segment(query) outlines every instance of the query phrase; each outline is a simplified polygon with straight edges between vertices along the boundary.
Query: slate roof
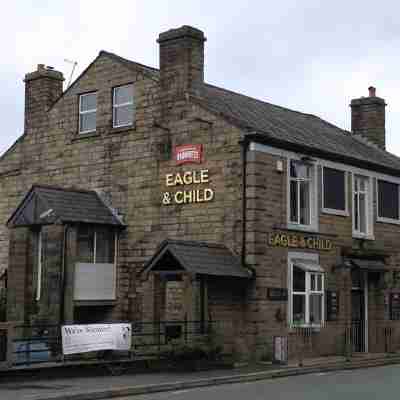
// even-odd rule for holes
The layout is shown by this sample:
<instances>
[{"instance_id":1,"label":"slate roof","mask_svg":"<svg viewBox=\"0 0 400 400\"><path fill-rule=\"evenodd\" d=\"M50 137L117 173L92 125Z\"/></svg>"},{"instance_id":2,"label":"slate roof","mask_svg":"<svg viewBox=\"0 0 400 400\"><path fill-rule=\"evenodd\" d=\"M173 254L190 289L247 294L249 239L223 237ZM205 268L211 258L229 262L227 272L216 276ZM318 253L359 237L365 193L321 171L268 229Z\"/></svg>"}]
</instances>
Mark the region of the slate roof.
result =
<instances>
[{"instance_id":1,"label":"slate roof","mask_svg":"<svg viewBox=\"0 0 400 400\"><path fill-rule=\"evenodd\" d=\"M97 192L93 191L74 189L70 189L41 185L34 185L27 194L10 218L6 224L10 227L23 226L39 224L78 222L119 226L124 225L121 221L103 201Z\"/></svg>"},{"instance_id":2,"label":"slate roof","mask_svg":"<svg viewBox=\"0 0 400 400\"><path fill-rule=\"evenodd\" d=\"M202 88L191 98L205 108L223 117L248 132L252 131L257 133L260 139L273 141L294 145L318 152L323 152L326 157L332 159L341 158L341 161L367 168L378 170L400 176L400 158L379 148L358 135L353 135L348 131L342 129L314 115L295 111L205 83ZM136 70L138 67L151 74L153 78L159 79L159 70L131 61L108 52L100 52Z\"/></svg>"},{"instance_id":3,"label":"slate roof","mask_svg":"<svg viewBox=\"0 0 400 400\"><path fill-rule=\"evenodd\" d=\"M225 276L243 278L252 278L252 272L241 265L239 257L234 255L225 245L193 241L175 240L164 240L161 244L154 255L144 268L143 272L148 272L163 265L163 260L166 255L172 255L178 262L183 269L189 272L204 275L221 276Z\"/></svg>"}]
</instances>

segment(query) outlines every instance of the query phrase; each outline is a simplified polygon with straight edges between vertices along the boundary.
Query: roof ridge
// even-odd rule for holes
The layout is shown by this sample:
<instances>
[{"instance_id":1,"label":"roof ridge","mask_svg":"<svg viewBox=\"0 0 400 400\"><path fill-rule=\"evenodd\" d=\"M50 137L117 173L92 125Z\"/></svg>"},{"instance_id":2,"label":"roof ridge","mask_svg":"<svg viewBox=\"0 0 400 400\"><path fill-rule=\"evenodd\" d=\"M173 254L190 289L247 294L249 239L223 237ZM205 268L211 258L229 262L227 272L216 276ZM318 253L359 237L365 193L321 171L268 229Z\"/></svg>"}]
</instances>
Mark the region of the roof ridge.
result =
<instances>
[{"instance_id":1,"label":"roof ridge","mask_svg":"<svg viewBox=\"0 0 400 400\"><path fill-rule=\"evenodd\" d=\"M172 244L177 244L189 246L208 247L223 248L227 248L227 246L221 243L209 242L192 240L176 239L165 239L164 241L165 245Z\"/></svg>"},{"instance_id":2,"label":"roof ridge","mask_svg":"<svg viewBox=\"0 0 400 400\"><path fill-rule=\"evenodd\" d=\"M149 66L135 61L125 58L116 54L115 53L104 50L99 51L99 55L104 55L112 57L117 59L123 62L127 62L143 68L149 69L154 72L159 72L159 69L154 67Z\"/></svg>"}]
</instances>

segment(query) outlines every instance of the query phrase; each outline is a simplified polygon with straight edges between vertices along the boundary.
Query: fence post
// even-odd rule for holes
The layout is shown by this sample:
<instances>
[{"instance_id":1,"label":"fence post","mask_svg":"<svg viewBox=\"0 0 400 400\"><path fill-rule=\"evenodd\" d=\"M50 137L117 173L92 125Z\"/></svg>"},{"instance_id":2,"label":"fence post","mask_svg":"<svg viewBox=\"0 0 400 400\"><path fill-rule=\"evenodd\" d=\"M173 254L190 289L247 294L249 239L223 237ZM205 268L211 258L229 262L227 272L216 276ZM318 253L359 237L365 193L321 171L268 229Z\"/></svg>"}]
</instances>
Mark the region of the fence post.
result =
<instances>
[{"instance_id":1,"label":"fence post","mask_svg":"<svg viewBox=\"0 0 400 400\"><path fill-rule=\"evenodd\" d=\"M184 331L185 343L186 345L188 341L188 337L187 324L188 326L187 314L185 314L184 321Z\"/></svg>"}]
</instances>

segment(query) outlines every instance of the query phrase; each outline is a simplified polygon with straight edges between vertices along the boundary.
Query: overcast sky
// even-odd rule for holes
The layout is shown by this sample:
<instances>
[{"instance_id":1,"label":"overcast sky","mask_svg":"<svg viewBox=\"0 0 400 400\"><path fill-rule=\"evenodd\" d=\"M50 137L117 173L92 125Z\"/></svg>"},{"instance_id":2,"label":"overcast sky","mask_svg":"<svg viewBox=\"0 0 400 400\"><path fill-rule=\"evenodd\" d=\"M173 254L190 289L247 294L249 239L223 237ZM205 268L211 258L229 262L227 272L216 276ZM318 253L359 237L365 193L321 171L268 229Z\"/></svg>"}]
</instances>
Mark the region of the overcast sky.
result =
<instances>
[{"instance_id":1,"label":"overcast sky","mask_svg":"<svg viewBox=\"0 0 400 400\"><path fill-rule=\"evenodd\" d=\"M158 47L156 40L160 32L183 25L191 25L203 30L207 38L205 74L207 82L293 109L317 115L345 129L350 129L350 100L354 98L368 95L368 85L376 86L378 96L384 97L388 105L386 109L387 149L400 156L400 29L398 16L400 8L397 1L289 0L274 1L194 0L177 1L115 0L111 1L95 0L35 1L15 0L2 9L2 22L0 26L2 57L0 68L0 112L2 123L0 153L4 152L23 131L24 85L22 81L25 73L35 70L38 63L49 65L63 72L68 80L72 67L64 59L76 60L78 64L75 77L96 57L99 51L103 49L147 65L158 67Z\"/></svg>"}]
</instances>

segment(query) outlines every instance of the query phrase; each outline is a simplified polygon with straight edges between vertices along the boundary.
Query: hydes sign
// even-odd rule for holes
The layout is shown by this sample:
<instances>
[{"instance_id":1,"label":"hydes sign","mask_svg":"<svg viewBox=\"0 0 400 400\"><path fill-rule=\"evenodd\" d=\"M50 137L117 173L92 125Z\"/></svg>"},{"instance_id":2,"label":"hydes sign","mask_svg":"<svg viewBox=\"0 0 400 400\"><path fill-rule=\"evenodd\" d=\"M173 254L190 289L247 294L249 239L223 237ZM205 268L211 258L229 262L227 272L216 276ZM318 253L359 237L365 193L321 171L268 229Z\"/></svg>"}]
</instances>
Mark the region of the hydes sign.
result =
<instances>
[{"instance_id":1,"label":"hydes sign","mask_svg":"<svg viewBox=\"0 0 400 400\"><path fill-rule=\"evenodd\" d=\"M209 169L202 169L200 170L193 170L181 171L173 173L169 173L165 175L165 185L168 191L162 192L162 205L176 205L208 202L214 199L214 192L212 188L207 187L209 182ZM174 159L177 165L193 163L199 164L202 163L202 144L188 145L177 146L174 151ZM199 186L192 189L193 185Z\"/></svg>"}]
</instances>

